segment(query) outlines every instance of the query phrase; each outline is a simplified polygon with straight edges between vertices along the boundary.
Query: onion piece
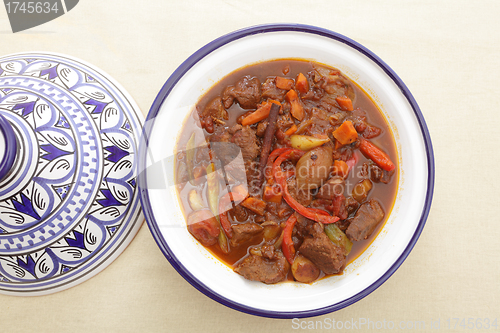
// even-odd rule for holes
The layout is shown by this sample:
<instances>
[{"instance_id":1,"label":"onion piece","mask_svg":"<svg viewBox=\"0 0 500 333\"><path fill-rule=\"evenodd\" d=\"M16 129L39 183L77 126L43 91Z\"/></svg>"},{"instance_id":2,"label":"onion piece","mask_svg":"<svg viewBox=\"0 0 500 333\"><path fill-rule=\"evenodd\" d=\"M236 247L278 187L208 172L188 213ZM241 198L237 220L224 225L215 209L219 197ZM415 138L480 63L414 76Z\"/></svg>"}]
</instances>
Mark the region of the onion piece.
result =
<instances>
[{"instance_id":1,"label":"onion piece","mask_svg":"<svg viewBox=\"0 0 500 333\"><path fill-rule=\"evenodd\" d=\"M314 136L299 135L293 135L291 136L290 137L290 142L292 147L296 149L301 149L299 150L307 151L322 145L331 140L327 137L323 138L313 137Z\"/></svg>"}]
</instances>

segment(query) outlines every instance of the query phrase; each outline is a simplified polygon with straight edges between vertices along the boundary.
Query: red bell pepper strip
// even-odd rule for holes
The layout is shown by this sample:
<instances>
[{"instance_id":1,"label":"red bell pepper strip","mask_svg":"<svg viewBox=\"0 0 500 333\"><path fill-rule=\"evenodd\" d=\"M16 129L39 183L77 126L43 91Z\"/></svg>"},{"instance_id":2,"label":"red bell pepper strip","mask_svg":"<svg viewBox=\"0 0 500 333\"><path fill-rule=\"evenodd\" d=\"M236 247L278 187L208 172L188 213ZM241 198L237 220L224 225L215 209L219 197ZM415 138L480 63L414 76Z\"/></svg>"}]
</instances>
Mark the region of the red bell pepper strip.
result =
<instances>
[{"instance_id":1,"label":"red bell pepper strip","mask_svg":"<svg viewBox=\"0 0 500 333\"><path fill-rule=\"evenodd\" d=\"M290 264L293 264L294 259L295 255L295 250L294 245L292 239L292 232L295 225L297 221L295 214L290 215L290 216L286 222L285 228L284 228L283 232L282 251L285 257Z\"/></svg>"},{"instance_id":2,"label":"red bell pepper strip","mask_svg":"<svg viewBox=\"0 0 500 333\"><path fill-rule=\"evenodd\" d=\"M277 148L270 153L265 170L265 177L268 184L272 184L273 182L273 175L272 171L273 167L273 164L276 158L283 153L288 151L292 148Z\"/></svg>"},{"instance_id":3,"label":"red bell pepper strip","mask_svg":"<svg viewBox=\"0 0 500 333\"><path fill-rule=\"evenodd\" d=\"M273 174L276 181L281 188L282 189L283 197L289 206L297 212L307 218L324 224L335 223L340 219L338 217L334 216L320 214L312 209L305 207L295 200L290 194L287 187L286 178L281 169L281 165L284 161L293 156L297 156L298 157L302 156L305 152L301 150L297 149L291 149L281 154L273 164Z\"/></svg>"},{"instance_id":4,"label":"red bell pepper strip","mask_svg":"<svg viewBox=\"0 0 500 333\"><path fill-rule=\"evenodd\" d=\"M295 214L293 214L287 219L285 227L283 231L282 251L285 257L290 264L293 264L294 259L295 255L295 250L292 238L293 229L297 221ZM311 210L321 215L330 215L325 211L320 209L314 208L308 208Z\"/></svg>"},{"instance_id":5,"label":"red bell pepper strip","mask_svg":"<svg viewBox=\"0 0 500 333\"><path fill-rule=\"evenodd\" d=\"M369 158L375 162L378 166L387 171L391 171L395 169L395 164L391 161L389 156L379 148L370 142L364 139L360 139L360 144L359 148L365 157Z\"/></svg>"},{"instance_id":6,"label":"red bell pepper strip","mask_svg":"<svg viewBox=\"0 0 500 333\"><path fill-rule=\"evenodd\" d=\"M230 192L223 195L219 201L219 213L220 223L227 237L232 238L232 231L231 224L229 220L227 215L227 211L232 208L230 203L233 201L241 201L246 198L241 193L235 192Z\"/></svg>"},{"instance_id":7,"label":"red bell pepper strip","mask_svg":"<svg viewBox=\"0 0 500 333\"><path fill-rule=\"evenodd\" d=\"M329 215L330 214L326 211L318 208L307 208L319 214L325 215Z\"/></svg>"},{"instance_id":8,"label":"red bell pepper strip","mask_svg":"<svg viewBox=\"0 0 500 333\"><path fill-rule=\"evenodd\" d=\"M347 166L348 164L348 169L347 173L348 173L352 170L353 170L359 159L356 153L353 153L352 157L348 160L346 162Z\"/></svg>"}]
</instances>

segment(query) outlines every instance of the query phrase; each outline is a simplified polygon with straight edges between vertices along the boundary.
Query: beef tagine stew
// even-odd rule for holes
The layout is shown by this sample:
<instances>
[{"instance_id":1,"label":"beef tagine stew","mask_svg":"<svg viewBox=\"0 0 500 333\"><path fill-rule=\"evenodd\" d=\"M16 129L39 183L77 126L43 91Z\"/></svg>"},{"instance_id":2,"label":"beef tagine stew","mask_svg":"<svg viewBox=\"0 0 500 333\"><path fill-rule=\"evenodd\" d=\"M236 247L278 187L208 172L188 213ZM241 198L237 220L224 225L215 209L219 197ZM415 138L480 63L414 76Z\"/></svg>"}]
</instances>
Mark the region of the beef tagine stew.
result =
<instances>
[{"instance_id":1,"label":"beef tagine stew","mask_svg":"<svg viewBox=\"0 0 500 333\"><path fill-rule=\"evenodd\" d=\"M310 283L326 275L338 274L367 247L383 224L395 200L397 183L397 156L391 131L380 112L368 96L337 69L308 61L287 59L264 62L237 70L213 86L197 104L182 130L177 147L176 172L179 196L186 215L188 231L215 255L245 278L270 284L288 280Z\"/></svg>"}]
</instances>

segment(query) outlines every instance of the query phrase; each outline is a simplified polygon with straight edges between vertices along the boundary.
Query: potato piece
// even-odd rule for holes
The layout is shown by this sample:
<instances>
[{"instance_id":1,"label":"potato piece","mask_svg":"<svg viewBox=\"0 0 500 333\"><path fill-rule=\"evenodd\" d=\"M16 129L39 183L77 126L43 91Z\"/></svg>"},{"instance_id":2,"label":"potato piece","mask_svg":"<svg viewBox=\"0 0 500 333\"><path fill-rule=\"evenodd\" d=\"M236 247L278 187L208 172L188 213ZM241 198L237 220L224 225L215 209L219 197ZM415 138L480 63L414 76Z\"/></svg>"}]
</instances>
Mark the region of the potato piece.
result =
<instances>
[{"instance_id":1,"label":"potato piece","mask_svg":"<svg viewBox=\"0 0 500 333\"><path fill-rule=\"evenodd\" d=\"M319 268L314 265L310 260L303 256L299 254L295 258L293 263L291 267L292 273L294 277L298 282L307 283L311 283L315 281L319 276L320 272Z\"/></svg>"},{"instance_id":2,"label":"potato piece","mask_svg":"<svg viewBox=\"0 0 500 333\"><path fill-rule=\"evenodd\" d=\"M296 172L297 188L302 191L307 190L315 189L319 187L328 179L333 163L332 149L328 147L318 147L304 154L299 160L296 165Z\"/></svg>"},{"instance_id":3,"label":"potato piece","mask_svg":"<svg viewBox=\"0 0 500 333\"><path fill-rule=\"evenodd\" d=\"M361 204L367 197L369 192L372 188L372 183L369 179L365 179L355 185L352 191L352 197Z\"/></svg>"},{"instance_id":4,"label":"potato piece","mask_svg":"<svg viewBox=\"0 0 500 333\"><path fill-rule=\"evenodd\" d=\"M281 228L279 224L275 222L271 221L267 221L260 225L265 228L264 229L263 234L264 239L267 243L271 241L279 236L281 232Z\"/></svg>"}]
</instances>

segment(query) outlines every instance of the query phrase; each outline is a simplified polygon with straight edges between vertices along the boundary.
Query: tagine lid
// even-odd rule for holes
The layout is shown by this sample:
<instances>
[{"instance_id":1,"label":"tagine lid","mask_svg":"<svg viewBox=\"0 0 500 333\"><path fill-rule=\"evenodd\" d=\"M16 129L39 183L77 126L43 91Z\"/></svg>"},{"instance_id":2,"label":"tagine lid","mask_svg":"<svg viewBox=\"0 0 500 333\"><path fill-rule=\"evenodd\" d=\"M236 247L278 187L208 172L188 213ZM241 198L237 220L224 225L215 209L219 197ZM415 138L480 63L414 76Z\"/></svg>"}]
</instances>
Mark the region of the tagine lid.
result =
<instances>
[{"instance_id":1,"label":"tagine lid","mask_svg":"<svg viewBox=\"0 0 500 333\"><path fill-rule=\"evenodd\" d=\"M136 183L136 161L143 120L142 113L127 92L107 74L91 65L69 56L46 53L25 53L0 57L0 189L0 293L15 295L42 295L65 289L83 282L109 265L128 245L139 229L143 221Z\"/></svg>"}]
</instances>

